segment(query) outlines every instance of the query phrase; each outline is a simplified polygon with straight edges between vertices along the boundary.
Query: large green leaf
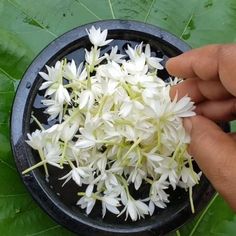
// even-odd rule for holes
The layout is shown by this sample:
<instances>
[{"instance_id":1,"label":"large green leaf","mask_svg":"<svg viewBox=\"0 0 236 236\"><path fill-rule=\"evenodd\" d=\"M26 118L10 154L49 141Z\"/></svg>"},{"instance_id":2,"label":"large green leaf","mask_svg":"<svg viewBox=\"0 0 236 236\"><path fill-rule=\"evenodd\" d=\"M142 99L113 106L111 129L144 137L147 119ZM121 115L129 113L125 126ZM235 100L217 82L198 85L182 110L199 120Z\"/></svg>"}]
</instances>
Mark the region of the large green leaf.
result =
<instances>
[{"instance_id":1,"label":"large green leaf","mask_svg":"<svg viewBox=\"0 0 236 236\"><path fill-rule=\"evenodd\" d=\"M36 1L30 0L0 0L0 127L0 234L5 236L12 235L73 235L49 218L37 205L31 198L25 189L16 170L9 144L9 117L13 98L18 82L27 67L40 50L59 35L79 25L103 19L130 19L150 23L162 27L189 43L193 48L210 43L219 43L234 42L236 38L236 0L230 0L129 0L40 0ZM207 209L206 209L192 222L181 228L177 235L223 235L227 236L236 235L236 216L220 197L215 197Z\"/></svg>"}]
</instances>

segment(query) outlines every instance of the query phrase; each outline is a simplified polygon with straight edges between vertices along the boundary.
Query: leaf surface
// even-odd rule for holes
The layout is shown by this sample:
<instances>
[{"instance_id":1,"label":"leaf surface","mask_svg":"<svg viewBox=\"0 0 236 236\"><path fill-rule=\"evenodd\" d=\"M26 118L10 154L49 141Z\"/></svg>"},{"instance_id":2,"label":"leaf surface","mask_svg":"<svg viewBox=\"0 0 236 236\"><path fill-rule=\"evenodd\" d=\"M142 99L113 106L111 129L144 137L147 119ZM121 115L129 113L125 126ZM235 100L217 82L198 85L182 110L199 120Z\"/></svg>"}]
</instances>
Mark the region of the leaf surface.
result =
<instances>
[{"instance_id":1,"label":"leaf surface","mask_svg":"<svg viewBox=\"0 0 236 236\"><path fill-rule=\"evenodd\" d=\"M163 28L184 40L193 47L197 47L211 43L219 43L236 42L236 0L177 0L173 1L161 0L57 0L50 1L46 0L33 1L29 0L0 0L0 7L0 210L0 229L1 235L42 235L52 236L57 235L73 235L71 233L55 223L39 208L25 189L17 172L11 152L9 141L9 120L12 103L16 87L24 72L33 59L47 44L60 35L78 26L94 21L114 18L136 20L149 23ZM221 198L217 197L200 218L197 218L180 229L180 235L236 235L236 218L234 214Z\"/></svg>"}]
</instances>

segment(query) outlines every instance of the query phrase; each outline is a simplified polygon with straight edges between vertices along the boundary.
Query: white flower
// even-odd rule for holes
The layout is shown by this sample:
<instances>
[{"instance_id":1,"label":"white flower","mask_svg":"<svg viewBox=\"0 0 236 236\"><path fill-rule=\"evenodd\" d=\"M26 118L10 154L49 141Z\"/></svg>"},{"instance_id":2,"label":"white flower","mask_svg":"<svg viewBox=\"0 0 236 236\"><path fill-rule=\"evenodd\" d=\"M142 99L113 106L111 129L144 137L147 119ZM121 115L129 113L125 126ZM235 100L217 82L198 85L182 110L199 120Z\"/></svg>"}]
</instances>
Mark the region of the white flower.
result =
<instances>
[{"instance_id":1,"label":"white flower","mask_svg":"<svg viewBox=\"0 0 236 236\"><path fill-rule=\"evenodd\" d=\"M127 181L130 182L134 183L135 188L137 191L140 187L144 178L146 177L146 175L145 171L142 171L144 170L137 168L133 168L135 169L131 172L129 177Z\"/></svg>"},{"instance_id":2,"label":"white flower","mask_svg":"<svg viewBox=\"0 0 236 236\"><path fill-rule=\"evenodd\" d=\"M162 161L159 162L159 167L155 168L155 172L159 174L161 174L161 178L160 176L161 181L165 181L165 180L169 179L170 184L172 185L173 189L175 189L178 181L179 180L179 176L177 175L178 171L177 172L178 164L173 158L169 157L165 157Z\"/></svg>"},{"instance_id":3,"label":"white flower","mask_svg":"<svg viewBox=\"0 0 236 236\"><path fill-rule=\"evenodd\" d=\"M106 213L106 209L114 214L119 214L120 212L117 207L121 206L120 205L119 201L115 198L115 196L110 195L108 196L104 196L101 198L102 202L102 217L104 217Z\"/></svg>"},{"instance_id":4,"label":"white flower","mask_svg":"<svg viewBox=\"0 0 236 236\"><path fill-rule=\"evenodd\" d=\"M88 167L73 167L71 171L64 176L58 179L61 180L65 180L65 181L62 186L64 186L68 181L72 179L78 186L81 186L84 181L83 179L84 179L88 178L91 174L91 169Z\"/></svg>"},{"instance_id":5,"label":"white flower","mask_svg":"<svg viewBox=\"0 0 236 236\"><path fill-rule=\"evenodd\" d=\"M134 100L130 100L129 98L125 99L124 99L123 103L120 108L119 115L120 116L124 118L128 116L132 110L136 109L139 110L139 111L144 109L144 108L143 104L138 101Z\"/></svg>"},{"instance_id":6,"label":"white flower","mask_svg":"<svg viewBox=\"0 0 236 236\"><path fill-rule=\"evenodd\" d=\"M144 75L143 74L147 73L148 69L148 67L145 63L145 55L143 52L140 56L135 58L134 60L125 62L124 60L123 65L125 70L132 75L140 74Z\"/></svg>"},{"instance_id":7,"label":"white flower","mask_svg":"<svg viewBox=\"0 0 236 236\"><path fill-rule=\"evenodd\" d=\"M35 131L31 133L33 134L27 134L28 140L26 140L27 144L31 146L33 149L38 150L42 149L42 146L43 148L45 142L44 139L44 133L42 131L38 130Z\"/></svg>"},{"instance_id":8,"label":"white flower","mask_svg":"<svg viewBox=\"0 0 236 236\"><path fill-rule=\"evenodd\" d=\"M44 154L46 158L48 164L52 165L56 167L61 168L61 167L58 163L60 162L62 151L58 143L47 143L44 149Z\"/></svg>"},{"instance_id":9,"label":"white flower","mask_svg":"<svg viewBox=\"0 0 236 236\"><path fill-rule=\"evenodd\" d=\"M109 96L114 94L119 84L119 82L111 79L102 79L101 82L101 88L104 94L105 95L109 95ZM109 99L110 103L113 103L113 99Z\"/></svg>"},{"instance_id":10,"label":"white flower","mask_svg":"<svg viewBox=\"0 0 236 236\"><path fill-rule=\"evenodd\" d=\"M189 117L195 115L195 112L193 111L195 108L193 101L192 103L190 97L185 96L179 100L177 102L177 95L176 95L173 101L170 106L169 110L174 114L179 117Z\"/></svg>"},{"instance_id":11,"label":"white flower","mask_svg":"<svg viewBox=\"0 0 236 236\"><path fill-rule=\"evenodd\" d=\"M68 80L75 83L76 82L80 81L84 81L87 77L87 75L86 68L82 68L84 67L83 62L81 63L80 64L78 68L77 68L74 60L70 61L72 62L66 64L65 67L63 76Z\"/></svg>"},{"instance_id":12,"label":"white flower","mask_svg":"<svg viewBox=\"0 0 236 236\"><path fill-rule=\"evenodd\" d=\"M158 207L164 208L160 206L165 206L164 202L168 202L168 197L169 195L164 191L169 188L169 183L167 181L159 179L159 180L153 182L150 189L150 198L153 202L156 206L156 204L160 204L161 205Z\"/></svg>"},{"instance_id":13,"label":"white flower","mask_svg":"<svg viewBox=\"0 0 236 236\"><path fill-rule=\"evenodd\" d=\"M131 60L131 61L135 61L135 59L137 59L142 53L142 51L143 43L138 44L140 45L136 45L133 49L129 44L127 49L126 52L127 54Z\"/></svg>"},{"instance_id":14,"label":"white flower","mask_svg":"<svg viewBox=\"0 0 236 236\"><path fill-rule=\"evenodd\" d=\"M190 168L189 168L185 166L184 166L181 171L181 176L182 182L179 182L179 185L184 188L192 187L197 184L198 184L199 180L200 180L201 172L198 173L198 174Z\"/></svg>"},{"instance_id":15,"label":"white flower","mask_svg":"<svg viewBox=\"0 0 236 236\"><path fill-rule=\"evenodd\" d=\"M83 91L80 95L79 104L79 108L82 109L86 107L89 109L90 108L91 108L95 101L95 97L91 90L87 90Z\"/></svg>"},{"instance_id":16,"label":"white flower","mask_svg":"<svg viewBox=\"0 0 236 236\"><path fill-rule=\"evenodd\" d=\"M138 85L142 87L143 88L153 88L160 87L160 82L161 84L161 86L165 86L165 83L161 80L156 78L158 77L144 74L138 75L140 74L138 74L134 75L127 76L126 81L127 81L133 85Z\"/></svg>"},{"instance_id":17,"label":"white flower","mask_svg":"<svg viewBox=\"0 0 236 236\"><path fill-rule=\"evenodd\" d=\"M86 125L88 126L83 127L85 128L80 128L80 131L81 135L78 135L78 141L76 143L76 147L79 148L89 148L95 146L97 142L97 140L94 134L94 127L90 126Z\"/></svg>"},{"instance_id":18,"label":"white flower","mask_svg":"<svg viewBox=\"0 0 236 236\"><path fill-rule=\"evenodd\" d=\"M92 68L97 65L105 59L105 56L100 57L100 49L97 49L92 47L91 51L89 51L85 49L85 59L86 61Z\"/></svg>"},{"instance_id":19,"label":"white flower","mask_svg":"<svg viewBox=\"0 0 236 236\"><path fill-rule=\"evenodd\" d=\"M115 80L119 82L124 82L125 80L126 75L127 77L127 72L117 63L113 61L111 62L107 62L109 63L105 65L101 65L98 69L98 75L102 76L103 77Z\"/></svg>"},{"instance_id":20,"label":"white flower","mask_svg":"<svg viewBox=\"0 0 236 236\"><path fill-rule=\"evenodd\" d=\"M78 124L76 123L71 124L71 125L67 123L64 125L63 126L60 134L60 138L65 142L67 142L73 139L73 138L77 132L79 128Z\"/></svg>"},{"instance_id":21,"label":"white flower","mask_svg":"<svg viewBox=\"0 0 236 236\"><path fill-rule=\"evenodd\" d=\"M126 55L116 53L118 52L118 47L117 45L114 47L112 47L110 54L108 54L106 53L105 55L108 61L112 62L121 63L124 61L120 58L122 58Z\"/></svg>"},{"instance_id":22,"label":"white flower","mask_svg":"<svg viewBox=\"0 0 236 236\"><path fill-rule=\"evenodd\" d=\"M106 41L108 31L106 29L103 31L102 32L100 28L96 29L93 25L89 30L86 29L87 32L89 37L90 42L95 46L99 47L104 46L111 42L112 40L113 39L107 40Z\"/></svg>"},{"instance_id":23,"label":"white flower","mask_svg":"<svg viewBox=\"0 0 236 236\"><path fill-rule=\"evenodd\" d=\"M90 214L90 213L92 210L96 202L96 199L92 197L87 197L89 196L85 195L84 196L80 198L80 199L77 203L78 206L79 204L81 208L84 209L86 208L86 214Z\"/></svg>"},{"instance_id":24,"label":"white flower","mask_svg":"<svg viewBox=\"0 0 236 236\"><path fill-rule=\"evenodd\" d=\"M47 81L45 83L44 81L39 89L42 90L47 88L47 90L45 96L50 95L51 95L54 93L58 86L58 82L59 83L59 85L62 80L62 74L63 66L63 62L57 61L55 65L55 67L50 67L46 65L46 70L47 68L48 73L43 72L39 72L40 76L45 80Z\"/></svg>"},{"instance_id":25,"label":"white flower","mask_svg":"<svg viewBox=\"0 0 236 236\"><path fill-rule=\"evenodd\" d=\"M127 205L125 207L121 212L120 215L124 213L125 210L126 212L126 221L129 215L132 221L136 221L138 219L146 217L144 216L148 214L149 214L149 209L147 205L140 200L128 199Z\"/></svg>"},{"instance_id":26,"label":"white flower","mask_svg":"<svg viewBox=\"0 0 236 236\"><path fill-rule=\"evenodd\" d=\"M154 57L151 56L151 49L149 44L146 44L145 51L146 60L149 66L150 66L156 69L160 70L164 68L160 63L163 59L162 58Z\"/></svg>"},{"instance_id":27,"label":"white flower","mask_svg":"<svg viewBox=\"0 0 236 236\"><path fill-rule=\"evenodd\" d=\"M49 114L50 115L48 119L48 121L55 119L58 115L59 117L59 121L61 124L63 112L63 104L53 99L44 99L46 100L42 100L43 105L47 106L46 111L45 109L45 113Z\"/></svg>"},{"instance_id":28,"label":"white flower","mask_svg":"<svg viewBox=\"0 0 236 236\"><path fill-rule=\"evenodd\" d=\"M59 104L63 104L65 102L69 104L71 100L69 93L67 90L68 89L65 89L63 85L60 84L55 92L55 100L58 101Z\"/></svg>"},{"instance_id":29,"label":"white flower","mask_svg":"<svg viewBox=\"0 0 236 236\"><path fill-rule=\"evenodd\" d=\"M102 157L97 161L97 166L99 171L102 173L104 172L107 164L107 157L104 155L100 156Z\"/></svg>"}]
</instances>

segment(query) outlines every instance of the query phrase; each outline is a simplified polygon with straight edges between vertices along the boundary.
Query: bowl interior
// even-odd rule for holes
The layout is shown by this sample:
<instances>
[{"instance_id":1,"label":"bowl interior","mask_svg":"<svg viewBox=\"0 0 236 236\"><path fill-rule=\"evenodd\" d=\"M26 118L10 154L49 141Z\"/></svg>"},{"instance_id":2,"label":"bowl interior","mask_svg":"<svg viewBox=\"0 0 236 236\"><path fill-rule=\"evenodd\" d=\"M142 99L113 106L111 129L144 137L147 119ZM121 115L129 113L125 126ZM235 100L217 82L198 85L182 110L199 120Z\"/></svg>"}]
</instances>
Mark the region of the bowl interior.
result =
<instances>
[{"instance_id":1,"label":"bowl interior","mask_svg":"<svg viewBox=\"0 0 236 236\"><path fill-rule=\"evenodd\" d=\"M153 235L149 232L163 233L168 232L181 225L192 216L190 208L188 192L182 189L178 188L174 191L169 189L170 201L165 209L156 209L153 216L146 216L146 218L133 222L129 219L125 221L125 215L118 218L112 214L107 213L103 219L99 202L88 217L83 210L75 204L78 200L77 193L82 190L71 181L61 188L62 182L57 179L64 176L67 171L66 168L62 170L50 166L49 171L50 177L46 182L45 178L43 168L36 169L28 175L23 176L23 180L34 197L45 210L57 221L73 231L89 235L95 228L98 236L100 232L130 233L129 234L142 231L142 235ZM42 123L44 127L48 127L57 122L57 118L50 122L47 121L48 116L43 113L45 108L41 103L45 91L38 91L43 80L38 74L39 71L46 71L45 65L52 66L59 60L65 58L69 61L74 59L77 66L84 61L85 54L84 49L90 49L91 45L84 29L91 26L76 29L76 32L84 31L80 36L69 39L65 35L59 40L50 45L41 54L34 62L28 70L24 77L25 82L21 83L18 90L20 90L16 96L16 101L20 94L25 93L25 103L21 104L23 111L23 119L21 133L21 147L20 152L22 152L22 144L24 147L23 151L26 155L19 155L19 151L13 140L13 149L15 156L17 165L20 172L40 160L37 153L30 148L27 144L22 141L27 139L27 133L32 133L38 126L31 120L31 112ZM141 42L150 44L153 55L163 58L163 65L168 58L178 55L188 47L182 48L175 44L174 39L178 41L175 37L171 39L162 32L156 33L151 31L147 32L140 31L136 25L137 28L130 27L121 29L117 28L111 28L108 32L108 37L115 40L108 46L103 47L101 53L103 54L110 51L112 46L118 45L120 53L125 53L128 44L133 47ZM197 212L211 197L214 191L204 176L202 176L200 184L193 189L193 198ZM144 198L147 193L146 187L144 184L139 191L135 193L137 198ZM170 77L165 69L158 72L158 76L166 80ZM63 40L64 36L64 44L59 45ZM102 27L107 28L103 25L98 25ZM32 72L36 67L36 71Z\"/></svg>"}]
</instances>

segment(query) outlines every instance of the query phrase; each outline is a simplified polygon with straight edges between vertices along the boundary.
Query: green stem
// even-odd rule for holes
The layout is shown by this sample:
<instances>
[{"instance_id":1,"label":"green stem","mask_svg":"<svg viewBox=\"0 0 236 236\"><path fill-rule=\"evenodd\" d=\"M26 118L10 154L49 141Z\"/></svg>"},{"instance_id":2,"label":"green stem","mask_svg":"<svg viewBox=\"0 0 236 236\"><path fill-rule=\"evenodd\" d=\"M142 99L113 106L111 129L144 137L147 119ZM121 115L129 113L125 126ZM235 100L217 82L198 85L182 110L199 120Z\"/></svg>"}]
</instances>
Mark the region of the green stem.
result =
<instances>
[{"instance_id":1,"label":"green stem","mask_svg":"<svg viewBox=\"0 0 236 236\"><path fill-rule=\"evenodd\" d=\"M66 124L76 117L80 112L79 108L77 108L77 110L73 112L73 114L66 119L63 123L65 125Z\"/></svg>"},{"instance_id":2,"label":"green stem","mask_svg":"<svg viewBox=\"0 0 236 236\"><path fill-rule=\"evenodd\" d=\"M148 178L145 178L145 181L151 185L152 185L154 181Z\"/></svg>"},{"instance_id":3,"label":"green stem","mask_svg":"<svg viewBox=\"0 0 236 236\"><path fill-rule=\"evenodd\" d=\"M194 203L193 202L192 191L192 187L189 187L189 198L190 202L191 210L194 215L195 212Z\"/></svg>"},{"instance_id":4,"label":"green stem","mask_svg":"<svg viewBox=\"0 0 236 236\"><path fill-rule=\"evenodd\" d=\"M180 143L178 143L177 148L176 148L172 157L172 158L174 161L176 157L178 152L179 152L180 147Z\"/></svg>"},{"instance_id":5,"label":"green stem","mask_svg":"<svg viewBox=\"0 0 236 236\"><path fill-rule=\"evenodd\" d=\"M124 156L123 159L127 159L126 158L130 153L131 152L135 149L133 148L137 148L135 147L141 142L141 138L140 138L136 140L127 152Z\"/></svg>"},{"instance_id":6,"label":"green stem","mask_svg":"<svg viewBox=\"0 0 236 236\"><path fill-rule=\"evenodd\" d=\"M158 123L157 126L157 146L158 152L160 150L161 146L161 130L160 123Z\"/></svg>"},{"instance_id":7,"label":"green stem","mask_svg":"<svg viewBox=\"0 0 236 236\"><path fill-rule=\"evenodd\" d=\"M120 181L123 185L123 187L124 187L128 197L130 198L130 195L128 186L127 181L123 178L124 177L120 175L116 175L116 176Z\"/></svg>"},{"instance_id":8,"label":"green stem","mask_svg":"<svg viewBox=\"0 0 236 236\"><path fill-rule=\"evenodd\" d=\"M117 152L117 159L120 160L121 158L122 151L122 147L120 145Z\"/></svg>"},{"instance_id":9,"label":"green stem","mask_svg":"<svg viewBox=\"0 0 236 236\"><path fill-rule=\"evenodd\" d=\"M46 162L46 160L41 160L43 161L39 162L36 164L28 168L22 172L22 175L26 174L31 171L37 168L38 167L39 167L45 164Z\"/></svg>"},{"instance_id":10,"label":"green stem","mask_svg":"<svg viewBox=\"0 0 236 236\"><path fill-rule=\"evenodd\" d=\"M69 164L71 168L71 169L75 168L75 167L73 163L65 154L66 150L68 146L68 142L65 142L64 144L63 151L60 164L62 166L63 165L63 161L66 160Z\"/></svg>"},{"instance_id":11,"label":"green stem","mask_svg":"<svg viewBox=\"0 0 236 236\"><path fill-rule=\"evenodd\" d=\"M65 158L65 154L67 147L67 140L64 144L62 155L60 159L60 166L63 166L63 163Z\"/></svg>"},{"instance_id":12,"label":"green stem","mask_svg":"<svg viewBox=\"0 0 236 236\"><path fill-rule=\"evenodd\" d=\"M74 88L76 86L77 87L79 83L81 85L80 88L83 86L87 87L86 86L87 81L86 80L82 81L83 80L78 80L75 82L69 83L64 85L64 88Z\"/></svg>"},{"instance_id":13,"label":"green stem","mask_svg":"<svg viewBox=\"0 0 236 236\"><path fill-rule=\"evenodd\" d=\"M134 95L128 84L127 85L125 81L124 83L122 83L123 86L127 92L130 97L130 98L134 98Z\"/></svg>"},{"instance_id":14,"label":"green stem","mask_svg":"<svg viewBox=\"0 0 236 236\"><path fill-rule=\"evenodd\" d=\"M176 233L177 236L181 236L181 234L179 230L177 230Z\"/></svg>"},{"instance_id":15,"label":"green stem","mask_svg":"<svg viewBox=\"0 0 236 236\"><path fill-rule=\"evenodd\" d=\"M193 168L192 161L190 157L188 160L188 163L192 174L192 176L195 182L198 183L198 179L196 179L195 174Z\"/></svg>"},{"instance_id":16,"label":"green stem","mask_svg":"<svg viewBox=\"0 0 236 236\"><path fill-rule=\"evenodd\" d=\"M90 90L91 90L91 86L92 88L91 84L92 86L91 81L90 72L92 72L90 67L87 63L86 65L87 75L88 79L87 77L87 89Z\"/></svg>"},{"instance_id":17,"label":"green stem","mask_svg":"<svg viewBox=\"0 0 236 236\"><path fill-rule=\"evenodd\" d=\"M46 159L42 150L41 148L39 151L39 154L42 161L46 161ZM46 162L42 165L44 165L44 168L45 172L47 178L49 175L47 167L47 163Z\"/></svg>"},{"instance_id":18,"label":"green stem","mask_svg":"<svg viewBox=\"0 0 236 236\"><path fill-rule=\"evenodd\" d=\"M103 96L100 101L98 110L97 114L100 116L102 113L103 108L108 97L107 96Z\"/></svg>"},{"instance_id":19,"label":"green stem","mask_svg":"<svg viewBox=\"0 0 236 236\"><path fill-rule=\"evenodd\" d=\"M33 119L37 124L41 130L46 130L44 128L36 117L32 114L31 116Z\"/></svg>"},{"instance_id":20,"label":"green stem","mask_svg":"<svg viewBox=\"0 0 236 236\"><path fill-rule=\"evenodd\" d=\"M137 147L136 146L138 155L138 160L136 164L136 165L135 169L136 168L142 163L143 157L142 159L143 156L141 154L140 149L141 148Z\"/></svg>"}]
</instances>

